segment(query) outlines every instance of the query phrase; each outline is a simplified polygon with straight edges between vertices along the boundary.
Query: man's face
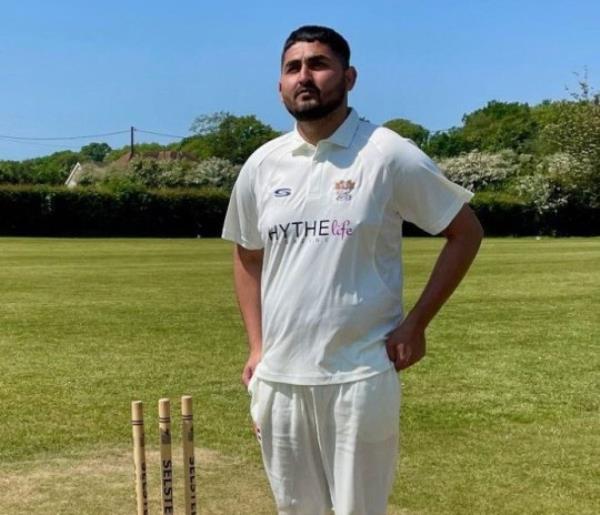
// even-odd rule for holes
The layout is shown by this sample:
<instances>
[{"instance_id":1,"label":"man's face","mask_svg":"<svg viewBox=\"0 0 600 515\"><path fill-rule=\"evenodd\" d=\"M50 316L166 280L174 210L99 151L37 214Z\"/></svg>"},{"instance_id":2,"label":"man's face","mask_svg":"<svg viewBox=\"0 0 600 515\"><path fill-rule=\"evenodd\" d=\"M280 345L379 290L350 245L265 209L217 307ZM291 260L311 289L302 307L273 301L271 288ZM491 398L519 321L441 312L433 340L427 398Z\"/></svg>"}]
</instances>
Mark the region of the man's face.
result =
<instances>
[{"instance_id":1,"label":"man's face","mask_svg":"<svg viewBox=\"0 0 600 515\"><path fill-rule=\"evenodd\" d=\"M297 42L290 47L284 55L279 86L280 95L285 106L292 116L299 121L319 120L347 103L347 92L351 90L355 82L356 72L352 66L345 70L336 54L324 43L316 42Z\"/></svg>"}]
</instances>

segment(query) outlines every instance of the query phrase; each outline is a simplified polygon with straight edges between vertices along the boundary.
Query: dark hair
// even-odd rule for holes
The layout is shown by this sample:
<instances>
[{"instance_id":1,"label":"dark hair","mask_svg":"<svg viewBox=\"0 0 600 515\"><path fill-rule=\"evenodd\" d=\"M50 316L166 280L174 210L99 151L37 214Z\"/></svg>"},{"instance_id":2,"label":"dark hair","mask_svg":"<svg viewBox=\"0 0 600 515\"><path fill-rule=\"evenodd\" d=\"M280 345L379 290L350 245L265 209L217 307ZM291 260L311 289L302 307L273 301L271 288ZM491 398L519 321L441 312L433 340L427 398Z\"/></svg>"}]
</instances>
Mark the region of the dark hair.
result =
<instances>
[{"instance_id":1,"label":"dark hair","mask_svg":"<svg viewBox=\"0 0 600 515\"><path fill-rule=\"evenodd\" d=\"M281 59L282 63L286 52L291 46L298 42L312 42L317 41L326 45L333 51L340 60L345 70L349 67L350 57L350 48L347 42L339 33L332 29L327 27L310 25L300 27L292 32L288 37L284 44Z\"/></svg>"}]
</instances>

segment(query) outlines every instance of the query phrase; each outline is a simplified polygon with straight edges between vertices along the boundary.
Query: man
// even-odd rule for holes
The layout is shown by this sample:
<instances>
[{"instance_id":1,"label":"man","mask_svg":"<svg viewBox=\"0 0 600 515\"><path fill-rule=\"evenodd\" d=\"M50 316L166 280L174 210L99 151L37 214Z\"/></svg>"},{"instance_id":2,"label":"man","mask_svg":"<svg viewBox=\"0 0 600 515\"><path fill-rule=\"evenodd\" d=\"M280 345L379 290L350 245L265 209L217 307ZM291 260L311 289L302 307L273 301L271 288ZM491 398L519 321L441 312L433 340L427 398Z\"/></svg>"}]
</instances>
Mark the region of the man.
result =
<instances>
[{"instance_id":1,"label":"man","mask_svg":"<svg viewBox=\"0 0 600 515\"><path fill-rule=\"evenodd\" d=\"M411 142L386 129L361 120L348 105L348 93L356 83L357 71L349 64L350 50L344 38L328 27L304 26L292 32L283 48L279 89L284 105L297 122L295 130L264 145L251 156L240 173L232 194L222 236L235 242L234 261L235 288L249 340L249 356L241 377L252 395L251 414L259 432L264 463L279 513L315 515L326 514L385 514L395 470L398 441L400 390L396 371L410 367L425 355L425 328L458 285L476 255L482 236L482 228L467 203L473 194L445 179L434 163ZM402 309L401 231L405 219L433 234L440 233L447 239L423 293L405 318Z\"/></svg>"}]
</instances>

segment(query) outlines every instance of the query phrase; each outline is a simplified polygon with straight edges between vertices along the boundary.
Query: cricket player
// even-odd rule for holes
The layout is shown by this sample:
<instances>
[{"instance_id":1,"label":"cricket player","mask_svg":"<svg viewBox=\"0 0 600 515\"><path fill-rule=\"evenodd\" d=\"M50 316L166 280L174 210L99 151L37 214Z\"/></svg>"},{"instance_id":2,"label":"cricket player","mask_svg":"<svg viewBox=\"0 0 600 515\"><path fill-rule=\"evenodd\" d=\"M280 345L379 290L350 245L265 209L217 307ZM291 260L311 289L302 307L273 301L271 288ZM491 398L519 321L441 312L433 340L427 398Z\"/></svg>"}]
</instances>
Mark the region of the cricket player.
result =
<instances>
[{"instance_id":1,"label":"cricket player","mask_svg":"<svg viewBox=\"0 0 600 515\"><path fill-rule=\"evenodd\" d=\"M468 203L473 194L446 179L437 167L415 144L391 131L363 120L347 101L357 79L357 70L350 64L350 46L342 36L328 27L304 26L292 32L283 46L279 87L282 103L297 122L294 130L263 145L246 162L235 185L224 224L223 238L234 241L234 283L248 338L249 355L241 376L251 395L251 415L259 433L264 464L279 514L321 515L333 512L337 515L384 514L394 477L398 452L400 388L397 372L415 364L425 355L425 329L461 281L478 251L483 231ZM422 293L408 314L403 312L401 247L403 221L410 221L429 233L442 235L446 241Z\"/></svg>"}]
</instances>

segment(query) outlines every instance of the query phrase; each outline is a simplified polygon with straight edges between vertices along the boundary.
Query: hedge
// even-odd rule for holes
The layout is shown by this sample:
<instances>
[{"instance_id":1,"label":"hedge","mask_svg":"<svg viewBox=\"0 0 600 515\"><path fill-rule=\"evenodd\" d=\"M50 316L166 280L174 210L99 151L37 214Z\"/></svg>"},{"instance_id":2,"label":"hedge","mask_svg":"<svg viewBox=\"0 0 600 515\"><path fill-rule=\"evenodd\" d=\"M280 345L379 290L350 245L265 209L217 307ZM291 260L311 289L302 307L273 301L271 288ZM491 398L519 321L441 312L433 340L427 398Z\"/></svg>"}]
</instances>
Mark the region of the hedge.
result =
<instances>
[{"instance_id":1,"label":"hedge","mask_svg":"<svg viewBox=\"0 0 600 515\"><path fill-rule=\"evenodd\" d=\"M540 218L535 209L518 198L499 193L476 193L470 204L477 214L487 236L510 236L535 235L541 233Z\"/></svg>"},{"instance_id":2,"label":"hedge","mask_svg":"<svg viewBox=\"0 0 600 515\"><path fill-rule=\"evenodd\" d=\"M593 236L600 235L600 208L583 205L568 204L559 208L555 211L540 213L531 205L516 197L497 192L483 192L475 195L471 203L481 222L487 236L521 236L540 235L563 236Z\"/></svg>"},{"instance_id":3,"label":"hedge","mask_svg":"<svg viewBox=\"0 0 600 515\"><path fill-rule=\"evenodd\" d=\"M33 186L0 186L0 235L27 236L86 236L219 237L228 202L228 194L220 190L171 190L107 192L93 189ZM479 192L471 203L480 220L487 236L520 236L546 234L559 236L574 235L600 235L600 210L582 206L565 206L555 213L540 214L531 206L518 199L501 194ZM407 235L423 235L422 231L407 223L403 232Z\"/></svg>"},{"instance_id":4,"label":"hedge","mask_svg":"<svg viewBox=\"0 0 600 515\"><path fill-rule=\"evenodd\" d=\"M87 189L69 189L61 187L0 187L0 235L40 236L106 236L215 237L220 235L222 223L228 203L228 194L218 190L193 190L125 191L116 193Z\"/></svg>"}]
</instances>

